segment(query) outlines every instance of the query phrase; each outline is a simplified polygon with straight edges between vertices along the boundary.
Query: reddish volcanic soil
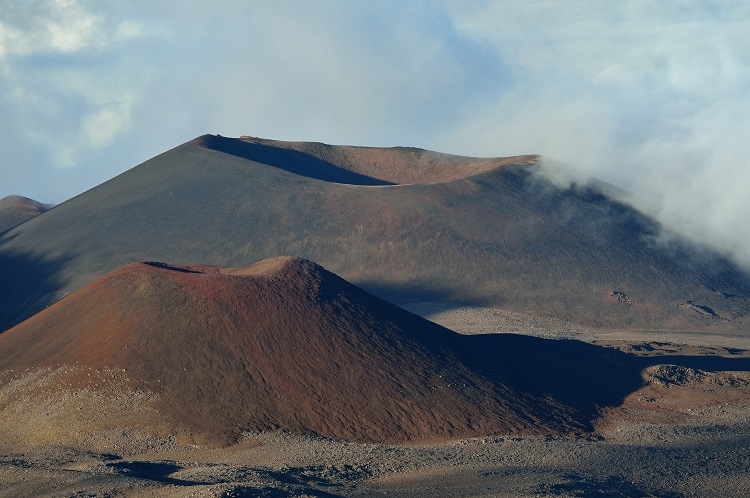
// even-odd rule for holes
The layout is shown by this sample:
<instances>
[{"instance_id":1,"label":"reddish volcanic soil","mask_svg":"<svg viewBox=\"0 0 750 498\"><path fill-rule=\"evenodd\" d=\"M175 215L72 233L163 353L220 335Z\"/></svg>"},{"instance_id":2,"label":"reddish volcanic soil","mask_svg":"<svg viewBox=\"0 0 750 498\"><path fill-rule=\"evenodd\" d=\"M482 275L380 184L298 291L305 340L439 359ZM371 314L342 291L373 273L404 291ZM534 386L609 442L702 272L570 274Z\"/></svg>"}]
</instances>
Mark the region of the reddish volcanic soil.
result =
<instances>
[{"instance_id":1,"label":"reddish volcanic soil","mask_svg":"<svg viewBox=\"0 0 750 498\"><path fill-rule=\"evenodd\" d=\"M16 195L13 195L0 199L0 233L26 221L48 210L49 207L32 199Z\"/></svg>"},{"instance_id":2,"label":"reddish volcanic soil","mask_svg":"<svg viewBox=\"0 0 750 498\"><path fill-rule=\"evenodd\" d=\"M141 414L127 424L194 435L199 439L228 444L246 431L278 429L355 441L397 442L495 434L543 434L590 430L601 406L615 406L640 385L639 366L623 368L623 354L574 341L553 341L512 335L461 336L382 301L307 260L280 257L242 268L225 269L205 266L176 267L160 263L135 263L110 273L0 336L0 369L3 385L24 385L0 404L40 399L57 406L64 395L84 390L111 400L115 390L142 394ZM23 376L61 370L60 381L23 384ZM94 426L108 426L100 420Z\"/></svg>"}]
</instances>

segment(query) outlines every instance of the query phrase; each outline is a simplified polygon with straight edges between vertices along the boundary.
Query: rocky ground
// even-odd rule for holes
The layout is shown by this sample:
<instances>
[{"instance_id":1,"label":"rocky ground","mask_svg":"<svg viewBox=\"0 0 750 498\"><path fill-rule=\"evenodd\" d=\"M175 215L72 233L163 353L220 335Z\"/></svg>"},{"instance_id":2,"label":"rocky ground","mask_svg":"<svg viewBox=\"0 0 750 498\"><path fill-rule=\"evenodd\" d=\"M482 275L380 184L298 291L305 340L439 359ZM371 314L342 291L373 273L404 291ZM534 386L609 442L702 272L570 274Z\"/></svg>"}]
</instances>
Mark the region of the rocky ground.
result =
<instances>
[{"instance_id":1,"label":"rocky ground","mask_svg":"<svg viewBox=\"0 0 750 498\"><path fill-rule=\"evenodd\" d=\"M253 435L249 443L221 450L176 449L155 454L118 455L87 452L81 449L41 447L4 447L0 456L0 479L4 484L1 496L257 496L280 497L388 496L409 497L458 496L746 496L750 488L750 420L745 416L741 423L709 423L694 425L633 424L603 435L550 438L491 437L414 446L395 446L352 444L281 434Z\"/></svg>"},{"instance_id":2,"label":"rocky ground","mask_svg":"<svg viewBox=\"0 0 750 498\"><path fill-rule=\"evenodd\" d=\"M521 437L506 435L408 445L356 444L282 433L246 434L240 444L222 449L191 446L167 437L144 446L142 439L126 432L107 435L93 447L33 444L0 433L0 496L196 496L327 497L542 496L579 497L598 496L635 497L750 496L750 346L742 335L663 333L660 337L636 331L587 331L540 321L523 321L523 316L488 310L466 310L441 311L444 324L465 332L493 326L491 317L494 312L496 329L523 330L532 335L572 336L641 356L659 358L659 362L642 370L644 386L627 397L622 405L603 414L596 433L548 437ZM109 449L103 440L116 442ZM502 317L506 327L498 326Z\"/></svg>"}]
</instances>

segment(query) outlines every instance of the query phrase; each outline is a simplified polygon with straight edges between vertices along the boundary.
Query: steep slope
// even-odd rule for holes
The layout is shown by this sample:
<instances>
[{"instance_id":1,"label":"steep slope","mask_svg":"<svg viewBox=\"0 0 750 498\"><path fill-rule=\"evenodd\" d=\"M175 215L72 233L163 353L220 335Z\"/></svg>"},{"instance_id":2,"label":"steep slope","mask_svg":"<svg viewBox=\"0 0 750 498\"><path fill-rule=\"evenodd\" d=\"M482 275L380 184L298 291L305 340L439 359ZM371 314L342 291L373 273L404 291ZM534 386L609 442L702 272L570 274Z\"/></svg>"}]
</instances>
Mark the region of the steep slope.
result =
<instances>
[{"instance_id":1,"label":"steep slope","mask_svg":"<svg viewBox=\"0 0 750 498\"><path fill-rule=\"evenodd\" d=\"M48 210L49 206L25 197L15 195L11 195L4 198L0 199L0 233L1 233L34 217Z\"/></svg>"},{"instance_id":2,"label":"steep slope","mask_svg":"<svg viewBox=\"0 0 750 498\"><path fill-rule=\"evenodd\" d=\"M440 301L499 307L555 317L586 325L675 329L746 326L750 305L750 277L725 260L677 241L668 246L658 243L659 227L653 221L588 186L562 189L538 174L535 156L500 159L471 159L406 148L377 149L204 136L164 153L0 236L0 318L4 327L11 326L103 274L131 261L154 260L234 266L284 253L315 260L349 280L393 302Z\"/></svg>"},{"instance_id":3,"label":"steep slope","mask_svg":"<svg viewBox=\"0 0 750 498\"><path fill-rule=\"evenodd\" d=\"M88 422L89 427L116 427L121 417L137 428L170 427L172 432L198 434L210 441L231 442L244 431L279 429L358 441L402 441L489 434L553 433L591 429L600 407L619 403L625 395L640 385L639 367L621 368L624 355L569 341L549 341L513 336L461 336L410 314L359 289L309 261L284 256L234 269L201 266L179 267L158 263L135 263L116 270L0 336L0 418L8 423L8 415L22 399L26 418L40 409L49 416L83 387L90 389L88 398L122 396L124 392L136 392L154 401L135 418L123 407ZM46 374L58 381L38 383Z\"/></svg>"}]
</instances>

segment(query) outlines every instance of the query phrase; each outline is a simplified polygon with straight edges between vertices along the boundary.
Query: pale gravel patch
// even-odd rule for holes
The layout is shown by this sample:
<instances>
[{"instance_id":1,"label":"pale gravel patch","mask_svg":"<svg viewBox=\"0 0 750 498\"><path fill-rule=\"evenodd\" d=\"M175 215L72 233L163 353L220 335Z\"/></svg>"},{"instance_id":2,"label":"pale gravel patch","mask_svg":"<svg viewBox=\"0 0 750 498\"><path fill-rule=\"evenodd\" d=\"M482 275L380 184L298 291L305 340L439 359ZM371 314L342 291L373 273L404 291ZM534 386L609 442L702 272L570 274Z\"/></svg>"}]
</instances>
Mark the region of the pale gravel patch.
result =
<instances>
[{"instance_id":1,"label":"pale gravel patch","mask_svg":"<svg viewBox=\"0 0 750 498\"><path fill-rule=\"evenodd\" d=\"M584 327L565 320L529 313L486 307L469 306L438 302L418 302L399 305L404 309L440 325L462 334L513 333L551 339L574 339L592 343L597 342L623 341L636 342L644 340L698 346L750 349L750 329L746 332L658 330L618 329Z\"/></svg>"},{"instance_id":2,"label":"pale gravel patch","mask_svg":"<svg viewBox=\"0 0 750 498\"><path fill-rule=\"evenodd\" d=\"M114 368L99 370L74 366L28 368L25 372L8 372L1 381L0 388L0 425L3 429L0 440L8 444L22 443L40 445L69 444L95 451L112 451L124 454L167 449L176 445L175 437L157 435L153 427L144 428L144 422L154 419L158 411L155 405L159 398L153 392L131 388L126 370Z\"/></svg>"}]
</instances>

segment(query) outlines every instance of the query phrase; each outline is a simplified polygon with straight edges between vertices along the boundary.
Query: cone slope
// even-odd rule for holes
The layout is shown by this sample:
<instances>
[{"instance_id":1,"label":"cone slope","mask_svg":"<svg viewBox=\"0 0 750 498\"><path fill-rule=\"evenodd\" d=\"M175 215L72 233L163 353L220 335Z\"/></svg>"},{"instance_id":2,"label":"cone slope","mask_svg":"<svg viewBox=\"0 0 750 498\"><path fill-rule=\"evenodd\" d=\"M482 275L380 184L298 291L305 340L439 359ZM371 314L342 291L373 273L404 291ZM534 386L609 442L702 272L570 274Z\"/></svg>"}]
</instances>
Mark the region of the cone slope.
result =
<instances>
[{"instance_id":1,"label":"cone slope","mask_svg":"<svg viewBox=\"0 0 750 498\"><path fill-rule=\"evenodd\" d=\"M242 268L225 269L207 266L178 267L161 263L136 263L120 268L0 336L0 372L66 365L102 371L114 369L126 371L130 389L154 393L159 400L157 420L142 420L143 424L155 427L167 423L217 441L233 441L244 431L279 429L356 441L400 441L511 433L550 433L591 429L600 399L589 394L569 396L562 390L539 393L523 387L525 373L513 371L512 352L530 338L478 338L461 336L410 314L367 293L307 260L282 256ZM546 361L543 352L528 361ZM578 384L582 379L574 374L569 382ZM597 372L587 372L584 376L594 378Z\"/></svg>"}]
</instances>

